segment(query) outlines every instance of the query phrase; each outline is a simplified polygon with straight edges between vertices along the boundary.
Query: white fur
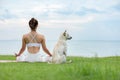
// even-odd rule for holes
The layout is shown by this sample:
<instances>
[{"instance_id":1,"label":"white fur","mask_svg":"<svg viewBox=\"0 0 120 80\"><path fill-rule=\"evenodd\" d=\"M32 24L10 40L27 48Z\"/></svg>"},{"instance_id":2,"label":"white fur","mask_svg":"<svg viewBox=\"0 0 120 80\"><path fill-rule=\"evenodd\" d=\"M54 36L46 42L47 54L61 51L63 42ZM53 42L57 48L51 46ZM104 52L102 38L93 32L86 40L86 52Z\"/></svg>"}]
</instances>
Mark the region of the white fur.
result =
<instances>
[{"instance_id":1,"label":"white fur","mask_svg":"<svg viewBox=\"0 0 120 80\"><path fill-rule=\"evenodd\" d=\"M64 63L66 62L67 50L67 45L66 41L71 39L73 37L69 36L69 35L66 31L65 32L61 34L58 41L53 50L52 60L52 64L53 63L57 64Z\"/></svg>"}]
</instances>

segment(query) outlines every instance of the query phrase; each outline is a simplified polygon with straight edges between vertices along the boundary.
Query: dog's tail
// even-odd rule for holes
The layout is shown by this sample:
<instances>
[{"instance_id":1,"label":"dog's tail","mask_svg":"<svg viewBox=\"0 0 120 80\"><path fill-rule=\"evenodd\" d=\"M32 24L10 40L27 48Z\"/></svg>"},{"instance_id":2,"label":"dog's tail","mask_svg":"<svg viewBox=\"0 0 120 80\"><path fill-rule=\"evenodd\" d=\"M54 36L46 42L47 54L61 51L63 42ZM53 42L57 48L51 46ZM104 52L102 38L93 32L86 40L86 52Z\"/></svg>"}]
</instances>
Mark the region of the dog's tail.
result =
<instances>
[{"instance_id":1,"label":"dog's tail","mask_svg":"<svg viewBox=\"0 0 120 80\"><path fill-rule=\"evenodd\" d=\"M71 60L66 61L66 63L70 63L74 62L70 59Z\"/></svg>"},{"instance_id":2,"label":"dog's tail","mask_svg":"<svg viewBox=\"0 0 120 80\"><path fill-rule=\"evenodd\" d=\"M68 64L73 62L71 59L65 62L66 63ZM52 61L48 61L48 64L58 64L56 63L55 63L51 60ZM60 64L62 63L57 63Z\"/></svg>"},{"instance_id":3,"label":"dog's tail","mask_svg":"<svg viewBox=\"0 0 120 80\"><path fill-rule=\"evenodd\" d=\"M48 61L48 64L54 64L50 61Z\"/></svg>"}]
</instances>

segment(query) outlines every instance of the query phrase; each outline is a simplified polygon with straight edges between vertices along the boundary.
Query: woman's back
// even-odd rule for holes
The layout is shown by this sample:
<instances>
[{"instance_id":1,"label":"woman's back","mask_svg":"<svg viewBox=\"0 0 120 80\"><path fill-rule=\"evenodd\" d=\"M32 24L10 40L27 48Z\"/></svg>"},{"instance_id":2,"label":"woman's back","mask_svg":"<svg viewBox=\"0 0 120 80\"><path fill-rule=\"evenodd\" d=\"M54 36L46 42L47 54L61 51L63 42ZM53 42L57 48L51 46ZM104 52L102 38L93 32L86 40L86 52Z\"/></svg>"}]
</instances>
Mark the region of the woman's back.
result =
<instances>
[{"instance_id":1,"label":"woman's back","mask_svg":"<svg viewBox=\"0 0 120 80\"><path fill-rule=\"evenodd\" d=\"M43 39L43 36L35 32L31 32L29 33L24 35L25 37L24 38L27 48L27 49L29 53L34 53L32 54L37 53L38 53L40 49L41 43Z\"/></svg>"}]
</instances>

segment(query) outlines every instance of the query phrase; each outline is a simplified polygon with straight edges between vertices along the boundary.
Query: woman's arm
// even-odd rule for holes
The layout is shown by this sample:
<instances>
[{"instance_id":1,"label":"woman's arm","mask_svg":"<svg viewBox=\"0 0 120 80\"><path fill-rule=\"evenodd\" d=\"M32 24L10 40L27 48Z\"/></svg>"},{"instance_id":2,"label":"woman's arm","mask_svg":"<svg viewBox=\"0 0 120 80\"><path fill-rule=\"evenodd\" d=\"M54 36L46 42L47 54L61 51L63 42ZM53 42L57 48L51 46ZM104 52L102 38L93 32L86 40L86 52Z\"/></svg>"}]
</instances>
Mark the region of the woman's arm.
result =
<instances>
[{"instance_id":1,"label":"woman's arm","mask_svg":"<svg viewBox=\"0 0 120 80\"><path fill-rule=\"evenodd\" d=\"M23 34L22 42L22 46L18 54L15 53L15 55L16 57L21 55L25 50L26 48L26 44L24 35Z\"/></svg>"},{"instance_id":2,"label":"woman's arm","mask_svg":"<svg viewBox=\"0 0 120 80\"><path fill-rule=\"evenodd\" d=\"M45 52L50 56L52 56L48 49L47 49L45 41L45 40L44 36L43 39L41 43L42 45L42 47L44 51Z\"/></svg>"}]
</instances>

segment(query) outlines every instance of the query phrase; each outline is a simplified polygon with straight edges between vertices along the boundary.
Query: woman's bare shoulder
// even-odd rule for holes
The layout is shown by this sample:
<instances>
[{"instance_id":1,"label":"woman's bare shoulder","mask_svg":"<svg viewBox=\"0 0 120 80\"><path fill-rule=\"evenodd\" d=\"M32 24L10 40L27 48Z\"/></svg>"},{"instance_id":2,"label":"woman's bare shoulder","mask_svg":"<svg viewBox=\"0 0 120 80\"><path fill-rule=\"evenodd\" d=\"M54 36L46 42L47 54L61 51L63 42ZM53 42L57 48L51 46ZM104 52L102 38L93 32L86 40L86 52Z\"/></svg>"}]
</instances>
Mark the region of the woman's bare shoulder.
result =
<instances>
[{"instance_id":1,"label":"woman's bare shoulder","mask_svg":"<svg viewBox=\"0 0 120 80\"><path fill-rule=\"evenodd\" d=\"M38 32L38 36L42 38L44 38L44 35L43 34L39 34Z\"/></svg>"},{"instance_id":2,"label":"woman's bare shoulder","mask_svg":"<svg viewBox=\"0 0 120 80\"><path fill-rule=\"evenodd\" d=\"M29 33L25 33L27 34L23 34L23 38L24 38L28 37Z\"/></svg>"}]
</instances>

